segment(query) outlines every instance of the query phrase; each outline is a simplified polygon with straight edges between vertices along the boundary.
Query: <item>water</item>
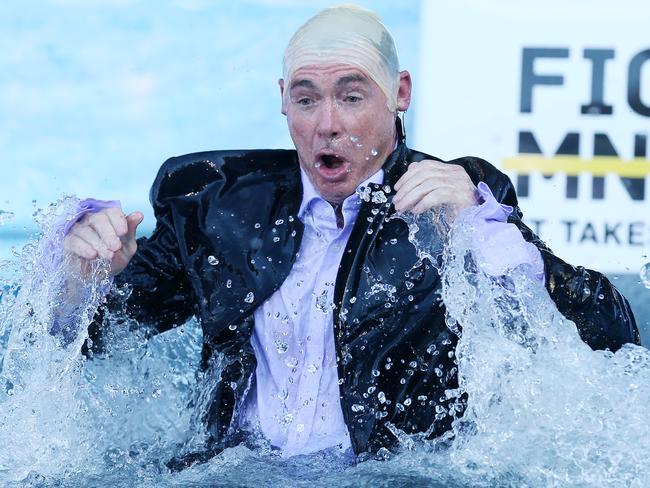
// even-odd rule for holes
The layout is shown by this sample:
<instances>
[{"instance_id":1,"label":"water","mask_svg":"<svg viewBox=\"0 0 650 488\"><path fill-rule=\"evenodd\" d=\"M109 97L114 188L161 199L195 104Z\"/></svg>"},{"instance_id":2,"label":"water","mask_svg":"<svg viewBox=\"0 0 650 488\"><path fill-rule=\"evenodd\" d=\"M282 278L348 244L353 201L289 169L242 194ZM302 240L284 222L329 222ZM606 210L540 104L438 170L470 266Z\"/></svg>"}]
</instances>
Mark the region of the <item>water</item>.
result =
<instances>
[{"instance_id":1,"label":"water","mask_svg":"<svg viewBox=\"0 0 650 488\"><path fill-rule=\"evenodd\" d=\"M524 268L496 281L472 266L470 215L462 213L446 241L438 237L447 233L444 216L407 218L420 258L439 260L444 284L442 295L448 309L447 323L454 331L460 323L463 332L456 353L460 389L448 392L449 397L469 396L465 413L447 437L431 442L393 430L400 441L399 453L382 452L386 461L369 461L356 465L329 453L283 459L265 445L230 448L210 461L178 473L169 473L163 462L202 443L204 433L198 419L219 376L218 360L205 375L196 375L202 334L195 320L152 339L130 332L119 316L110 317L117 333L108 356L85 360L79 351L87 339L86 328L101 301L106 283L106 263L98 261L86 272L55 251L61 244L60 223L75 201L66 199L39 216L43 237L25 247L19 260L2 266L0 313L0 485L9 486L544 486L649 486L650 422L650 356L645 348L629 345L616 353L594 352L580 340L574 325L559 314L539 283L529 280ZM76 307L65 306L63 286L84 282ZM65 324L65 340L48 332ZM390 291L379 286L376 290L390 300Z\"/></svg>"},{"instance_id":2,"label":"water","mask_svg":"<svg viewBox=\"0 0 650 488\"><path fill-rule=\"evenodd\" d=\"M640 276L641 281L646 288L650 289L650 262L644 265L641 269L639 273L639 278Z\"/></svg>"}]
</instances>

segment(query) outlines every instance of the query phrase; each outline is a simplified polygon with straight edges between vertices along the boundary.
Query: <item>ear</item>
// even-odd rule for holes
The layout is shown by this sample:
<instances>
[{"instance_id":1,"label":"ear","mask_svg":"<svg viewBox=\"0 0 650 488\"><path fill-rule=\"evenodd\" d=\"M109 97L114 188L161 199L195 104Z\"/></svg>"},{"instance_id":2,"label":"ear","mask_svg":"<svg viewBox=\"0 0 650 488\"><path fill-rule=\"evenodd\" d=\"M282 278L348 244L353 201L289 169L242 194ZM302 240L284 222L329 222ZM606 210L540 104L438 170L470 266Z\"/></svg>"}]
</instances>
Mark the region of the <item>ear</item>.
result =
<instances>
[{"instance_id":1,"label":"ear","mask_svg":"<svg viewBox=\"0 0 650 488\"><path fill-rule=\"evenodd\" d=\"M281 113L286 116L286 108L284 96L284 81L282 78L278 80L278 82L280 89L281 98L282 102L281 109Z\"/></svg>"},{"instance_id":2,"label":"ear","mask_svg":"<svg viewBox=\"0 0 650 488\"><path fill-rule=\"evenodd\" d=\"M397 111L405 111L409 108L411 99L412 85L411 74L405 70L400 72L399 90L397 96Z\"/></svg>"}]
</instances>

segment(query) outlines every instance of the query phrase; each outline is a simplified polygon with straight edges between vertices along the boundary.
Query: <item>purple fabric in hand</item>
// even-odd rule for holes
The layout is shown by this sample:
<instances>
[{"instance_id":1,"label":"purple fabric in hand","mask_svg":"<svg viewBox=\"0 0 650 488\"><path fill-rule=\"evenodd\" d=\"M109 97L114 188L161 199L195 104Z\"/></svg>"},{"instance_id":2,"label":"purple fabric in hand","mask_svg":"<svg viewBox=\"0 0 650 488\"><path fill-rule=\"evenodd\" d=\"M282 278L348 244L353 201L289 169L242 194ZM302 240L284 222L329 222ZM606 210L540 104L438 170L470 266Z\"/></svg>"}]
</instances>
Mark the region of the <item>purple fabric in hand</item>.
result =
<instances>
[{"instance_id":1,"label":"purple fabric in hand","mask_svg":"<svg viewBox=\"0 0 650 488\"><path fill-rule=\"evenodd\" d=\"M480 181L477 187L479 196L483 202L478 207L473 216L472 223L474 227L474 241L477 261L482 270L493 276L500 276L520 265L528 265L530 276L544 283L544 264L540 253L536 246L524 240L523 236L515 225L507 222L507 218L513 212L513 207L498 203L487 184Z\"/></svg>"},{"instance_id":2,"label":"purple fabric in hand","mask_svg":"<svg viewBox=\"0 0 650 488\"><path fill-rule=\"evenodd\" d=\"M89 198L79 201L76 213L67 221L64 230L64 235L67 235L72 227L87 214L95 213L107 208L121 207L120 201L116 200L112 200L106 201Z\"/></svg>"}]
</instances>

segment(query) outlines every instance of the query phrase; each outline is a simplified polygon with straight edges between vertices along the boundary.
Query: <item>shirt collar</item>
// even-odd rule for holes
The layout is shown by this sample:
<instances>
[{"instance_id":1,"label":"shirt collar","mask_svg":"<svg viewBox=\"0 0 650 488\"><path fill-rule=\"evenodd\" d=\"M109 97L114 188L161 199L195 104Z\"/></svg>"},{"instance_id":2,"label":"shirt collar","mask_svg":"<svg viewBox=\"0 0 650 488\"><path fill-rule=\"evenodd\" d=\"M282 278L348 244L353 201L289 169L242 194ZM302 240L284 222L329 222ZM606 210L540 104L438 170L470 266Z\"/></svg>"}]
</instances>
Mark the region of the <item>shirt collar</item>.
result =
<instances>
[{"instance_id":1,"label":"shirt collar","mask_svg":"<svg viewBox=\"0 0 650 488\"><path fill-rule=\"evenodd\" d=\"M325 201L316 190L305 171L300 167L301 179L303 190L303 195L298 214L298 216L302 221L306 212L313 201L320 200ZM360 188L365 187L372 183L377 184L383 184L384 178L384 171L381 167L378 171L365 180L357 187L357 191L345 199L342 204L344 209L354 205L360 204L361 199L357 192Z\"/></svg>"}]
</instances>

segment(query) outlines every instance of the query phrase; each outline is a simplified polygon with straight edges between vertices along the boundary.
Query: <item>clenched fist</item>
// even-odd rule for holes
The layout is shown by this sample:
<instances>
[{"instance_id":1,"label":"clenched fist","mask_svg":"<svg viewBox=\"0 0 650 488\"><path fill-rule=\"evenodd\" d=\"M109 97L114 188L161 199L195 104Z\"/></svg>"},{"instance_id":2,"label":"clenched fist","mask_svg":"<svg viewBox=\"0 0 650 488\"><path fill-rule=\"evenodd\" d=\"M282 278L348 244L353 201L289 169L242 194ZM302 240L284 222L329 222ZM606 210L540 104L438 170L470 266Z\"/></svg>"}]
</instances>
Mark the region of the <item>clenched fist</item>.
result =
<instances>
[{"instance_id":1,"label":"clenched fist","mask_svg":"<svg viewBox=\"0 0 650 488\"><path fill-rule=\"evenodd\" d=\"M120 207L113 207L104 209L95 213L87 214L71 228L68 234L64 239L64 249L69 252L83 259L90 260L100 257L110 261L110 273L114 275L120 273L127 265L137 250L137 245L135 237L137 227L142 221L144 217L141 212L133 212L126 217Z\"/></svg>"}]
</instances>

